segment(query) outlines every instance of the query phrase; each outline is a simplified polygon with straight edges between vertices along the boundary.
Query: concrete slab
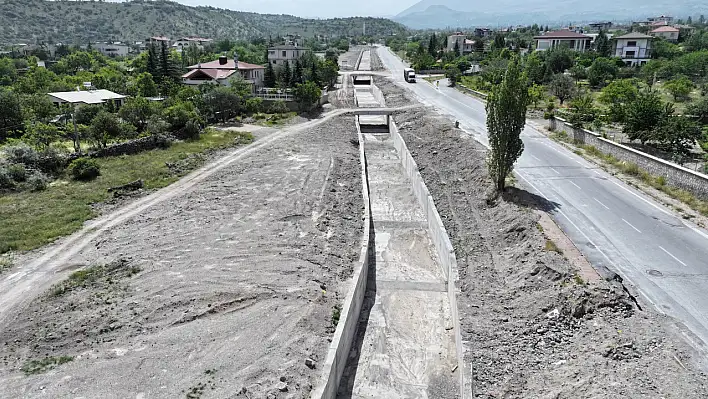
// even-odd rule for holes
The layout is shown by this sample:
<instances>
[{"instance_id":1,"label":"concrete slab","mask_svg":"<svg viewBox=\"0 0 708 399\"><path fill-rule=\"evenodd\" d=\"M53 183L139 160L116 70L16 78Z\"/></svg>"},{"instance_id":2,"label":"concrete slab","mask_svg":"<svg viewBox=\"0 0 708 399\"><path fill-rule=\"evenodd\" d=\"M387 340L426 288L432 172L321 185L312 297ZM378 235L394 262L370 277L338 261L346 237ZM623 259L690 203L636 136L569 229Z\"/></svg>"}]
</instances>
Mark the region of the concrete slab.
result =
<instances>
[{"instance_id":1,"label":"concrete slab","mask_svg":"<svg viewBox=\"0 0 708 399\"><path fill-rule=\"evenodd\" d=\"M393 221L425 221L426 217L412 193L408 185L391 185L371 184L370 190L372 215L374 220Z\"/></svg>"},{"instance_id":2,"label":"concrete slab","mask_svg":"<svg viewBox=\"0 0 708 399\"><path fill-rule=\"evenodd\" d=\"M377 280L433 282L443 282L444 278L441 267L437 260L435 249L426 228L409 228L395 227L390 225L383 227L374 223L376 234L375 240L377 268L376 273Z\"/></svg>"}]
</instances>

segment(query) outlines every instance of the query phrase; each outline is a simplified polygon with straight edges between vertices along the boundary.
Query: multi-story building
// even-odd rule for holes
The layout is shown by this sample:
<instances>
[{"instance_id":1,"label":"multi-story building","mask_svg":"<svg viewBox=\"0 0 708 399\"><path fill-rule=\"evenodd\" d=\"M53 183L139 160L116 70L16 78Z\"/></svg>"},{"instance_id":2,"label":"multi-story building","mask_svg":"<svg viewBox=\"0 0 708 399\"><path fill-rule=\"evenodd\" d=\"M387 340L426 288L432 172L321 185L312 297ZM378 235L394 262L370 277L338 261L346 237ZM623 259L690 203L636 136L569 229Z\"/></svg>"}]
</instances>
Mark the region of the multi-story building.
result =
<instances>
[{"instance_id":1,"label":"multi-story building","mask_svg":"<svg viewBox=\"0 0 708 399\"><path fill-rule=\"evenodd\" d=\"M278 45L268 48L268 61L275 66L280 65L284 65L286 61L291 65L295 63L295 61L303 56L309 49L297 45L288 44L284 45Z\"/></svg>"},{"instance_id":2,"label":"multi-story building","mask_svg":"<svg viewBox=\"0 0 708 399\"><path fill-rule=\"evenodd\" d=\"M590 36L566 30L561 30L559 31L547 32L543 35L534 37L536 44L536 51L545 51L560 46L567 46L569 49L580 52L584 52L590 50L592 38Z\"/></svg>"},{"instance_id":3,"label":"multi-story building","mask_svg":"<svg viewBox=\"0 0 708 399\"><path fill-rule=\"evenodd\" d=\"M456 46L459 50L459 54L468 54L474 51L474 41L468 39L464 33L460 32L456 32L455 34L448 36L446 50L450 52L454 51Z\"/></svg>"},{"instance_id":4,"label":"multi-story building","mask_svg":"<svg viewBox=\"0 0 708 399\"><path fill-rule=\"evenodd\" d=\"M614 56L621 58L624 63L629 66L638 66L646 64L651 59L651 42L654 37L637 32L630 32L630 33L613 38L614 44Z\"/></svg>"},{"instance_id":5,"label":"multi-story building","mask_svg":"<svg viewBox=\"0 0 708 399\"><path fill-rule=\"evenodd\" d=\"M197 48L202 49L206 46L212 43L212 39L201 38L195 37L186 37L175 40L172 46L177 52L181 52L183 48L187 47L194 44Z\"/></svg>"},{"instance_id":6,"label":"multi-story building","mask_svg":"<svg viewBox=\"0 0 708 399\"><path fill-rule=\"evenodd\" d=\"M679 37L680 30L672 26L661 26L655 29L654 29L649 32L652 36L656 37L660 37L665 39L671 42L677 42Z\"/></svg>"},{"instance_id":7,"label":"multi-story building","mask_svg":"<svg viewBox=\"0 0 708 399\"><path fill-rule=\"evenodd\" d=\"M94 43L93 47L102 54L111 57L124 57L129 55L131 47L125 44L119 43Z\"/></svg>"}]
</instances>

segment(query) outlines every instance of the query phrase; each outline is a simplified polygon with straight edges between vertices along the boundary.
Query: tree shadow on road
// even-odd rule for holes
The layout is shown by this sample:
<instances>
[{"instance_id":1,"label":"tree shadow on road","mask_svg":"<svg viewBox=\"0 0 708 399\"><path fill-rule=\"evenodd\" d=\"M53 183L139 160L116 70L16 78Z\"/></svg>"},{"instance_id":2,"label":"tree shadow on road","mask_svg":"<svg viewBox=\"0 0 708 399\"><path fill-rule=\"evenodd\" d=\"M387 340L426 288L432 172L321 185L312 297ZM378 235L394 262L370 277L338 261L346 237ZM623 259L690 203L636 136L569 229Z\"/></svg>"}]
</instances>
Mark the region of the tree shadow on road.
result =
<instances>
[{"instance_id":1,"label":"tree shadow on road","mask_svg":"<svg viewBox=\"0 0 708 399\"><path fill-rule=\"evenodd\" d=\"M548 213L560 208L560 204L546 199L546 198L540 196L529 192L525 190L514 187L507 187L501 196L504 201L513 203L522 207L543 211Z\"/></svg>"}]
</instances>

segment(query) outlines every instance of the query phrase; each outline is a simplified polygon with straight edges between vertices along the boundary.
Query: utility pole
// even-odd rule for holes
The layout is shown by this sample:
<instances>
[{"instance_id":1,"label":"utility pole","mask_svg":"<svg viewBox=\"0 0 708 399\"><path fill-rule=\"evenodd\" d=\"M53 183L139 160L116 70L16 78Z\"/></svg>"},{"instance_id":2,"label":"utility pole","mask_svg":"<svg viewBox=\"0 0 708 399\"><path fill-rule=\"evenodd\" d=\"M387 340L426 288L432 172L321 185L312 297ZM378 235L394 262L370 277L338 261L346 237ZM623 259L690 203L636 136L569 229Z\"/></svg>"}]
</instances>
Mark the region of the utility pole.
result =
<instances>
[{"instance_id":1,"label":"utility pole","mask_svg":"<svg viewBox=\"0 0 708 399\"><path fill-rule=\"evenodd\" d=\"M364 20L363 25L363 36L366 36L366 23Z\"/></svg>"}]
</instances>

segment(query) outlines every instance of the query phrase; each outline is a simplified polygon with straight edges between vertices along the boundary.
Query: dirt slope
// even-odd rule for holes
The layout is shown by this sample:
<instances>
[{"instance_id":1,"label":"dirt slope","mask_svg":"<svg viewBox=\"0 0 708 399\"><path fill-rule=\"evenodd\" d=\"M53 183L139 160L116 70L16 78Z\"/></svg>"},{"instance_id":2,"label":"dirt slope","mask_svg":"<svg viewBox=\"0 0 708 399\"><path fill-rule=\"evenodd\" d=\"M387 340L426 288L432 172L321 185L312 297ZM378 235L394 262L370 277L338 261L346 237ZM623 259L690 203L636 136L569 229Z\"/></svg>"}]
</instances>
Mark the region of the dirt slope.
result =
<instances>
[{"instance_id":1,"label":"dirt slope","mask_svg":"<svg viewBox=\"0 0 708 399\"><path fill-rule=\"evenodd\" d=\"M77 275L52 288L16 314L0 330L0 397L66 397L143 398L306 397L318 375L334 328L333 317L344 295L342 282L349 278L360 247L363 211L358 146L350 141L357 136L352 117L337 117L318 126L282 139L215 173L187 191L152 207L106 233L74 258L70 267L90 267L89 272ZM73 357L72 361L48 370L62 356ZM28 377L19 371L24 367L27 372L45 371ZM305 364L308 357L314 361L314 369Z\"/></svg>"},{"instance_id":2,"label":"dirt slope","mask_svg":"<svg viewBox=\"0 0 708 399\"><path fill-rule=\"evenodd\" d=\"M696 369L688 349L670 326L672 322L647 309L641 311L619 283L601 280L590 284L582 280L564 256L552 250L537 223L538 215L532 210L545 207L540 198L515 189L497 201L487 202L491 187L484 160L486 149L452 125L454 123L429 109L398 114L395 119L422 173L454 245L459 266L462 295L457 299L462 319L463 338L466 342L466 361L473 364L477 398L704 398L708 396L707 376ZM391 92L382 86L386 95Z\"/></svg>"}]
</instances>

